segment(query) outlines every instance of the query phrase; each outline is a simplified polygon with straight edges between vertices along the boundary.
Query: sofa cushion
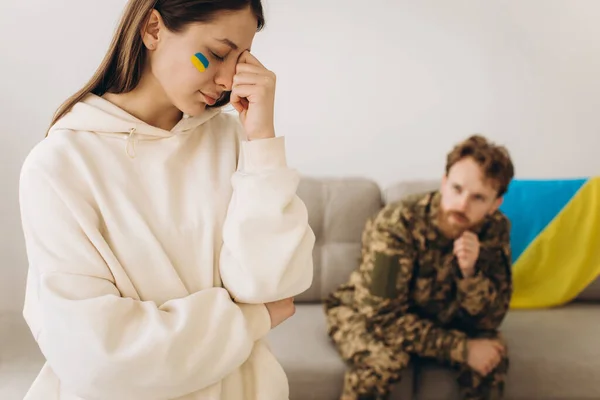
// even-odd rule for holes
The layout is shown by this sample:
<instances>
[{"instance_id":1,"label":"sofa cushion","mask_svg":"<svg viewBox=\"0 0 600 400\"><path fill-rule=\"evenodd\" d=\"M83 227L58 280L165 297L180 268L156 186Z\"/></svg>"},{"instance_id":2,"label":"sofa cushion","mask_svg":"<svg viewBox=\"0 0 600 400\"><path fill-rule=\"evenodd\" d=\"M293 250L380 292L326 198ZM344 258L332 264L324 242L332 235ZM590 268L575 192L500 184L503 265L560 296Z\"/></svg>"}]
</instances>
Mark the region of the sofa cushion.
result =
<instances>
[{"instance_id":1,"label":"sofa cushion","mask_svg":"<svg viewBox=\"0 0 600 400\"><path fill-rule=\"evenodd\" d=\"M341 393L344 375L346 367L326 333L325 315L322 306L318 304L298 304L296 314L291 318L270 332L267 339L273 352L282 365L288 377L290 385L290 400L331 400L338 399ZM404 375L402 381L394 387L390 400L411 399L413 386L413 372L410 366Z\"/></svg>"},{"instance_id":2,"label":"sofa cushion","mask_svg":"<svg viewBox=\"0 0 600 400\"><path fill-rule=\"evenodd\" d=\"M597 317L600 310L600 305L578 303L555 309L535 310L510 310L501 329L508 345L510 367L506 387L506 400L532 399L556 400L575 399L598 399L600 391L600 382L597 378L600 370L600 347L597 343L597 339L600 335L600 321ZM455 373L448 369L439 367L429 363L419 363L416 386L417 400L457 399L457 386L455 382Z\"/></svg>"},{"instance_id":3,"label":"sofa cushion","mask_svg":"<svg viewBox=\"0 0 600 400\"><path fill-rule=\"evenodd\" d=\"M382 206L381 191L376 183L366 179L355 178L331 179L323 179L303 178L298 189L298 195L303 200L307 207L309 215L309 224L315 233L316 241L313 253L314 267L314 278L311 287L305 292L296 298L296 302L317 302L321 300L346 280L351 272L358 267L360 259L361 236L367 219L378 211Z\"/></svg>"},{"instance_id":4,"label":"sofa cushion","mask_svg":"<svg viewBox=\"0 0 600 400\"><path fill-rule=\"evenodd\" d=\"M578 296L577 300L585 301L600 302L600 275Z\"/></svg>"}]
</instances>

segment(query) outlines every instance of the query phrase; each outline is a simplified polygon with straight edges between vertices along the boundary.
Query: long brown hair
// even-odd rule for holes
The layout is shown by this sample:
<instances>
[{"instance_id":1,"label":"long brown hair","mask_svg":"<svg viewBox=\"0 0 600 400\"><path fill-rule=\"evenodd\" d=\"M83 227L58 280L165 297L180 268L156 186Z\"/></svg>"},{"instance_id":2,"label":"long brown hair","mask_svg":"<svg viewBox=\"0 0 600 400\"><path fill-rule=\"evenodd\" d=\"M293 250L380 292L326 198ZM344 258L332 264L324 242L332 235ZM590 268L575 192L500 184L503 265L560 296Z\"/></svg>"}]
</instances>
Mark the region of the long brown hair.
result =
<instances>
[{"instance_id":1,"label":"long brown hair","mask_svg":"<svg viewBox=\"0 0 600 400\"><path fill-rule=\"evenodd\" d=\"M107 93L126 93L134 89L139 83L146 61L146 49L143 43L141 33L144 25L153 9L159 11L167 29L173 32L181 32L189 23L209 22L215 18L217 13L224 11L235 11L250 7L257 19L257 32L263 29L265 22L261 0L129 0L106 55L93 76L82 88L70 97L59 107L52 120L50 127L71 110L72 107L91 93L101 96ZM229 103L230 92L226 92L212 107L220 107Z\"/></svg>"}]
</instances>

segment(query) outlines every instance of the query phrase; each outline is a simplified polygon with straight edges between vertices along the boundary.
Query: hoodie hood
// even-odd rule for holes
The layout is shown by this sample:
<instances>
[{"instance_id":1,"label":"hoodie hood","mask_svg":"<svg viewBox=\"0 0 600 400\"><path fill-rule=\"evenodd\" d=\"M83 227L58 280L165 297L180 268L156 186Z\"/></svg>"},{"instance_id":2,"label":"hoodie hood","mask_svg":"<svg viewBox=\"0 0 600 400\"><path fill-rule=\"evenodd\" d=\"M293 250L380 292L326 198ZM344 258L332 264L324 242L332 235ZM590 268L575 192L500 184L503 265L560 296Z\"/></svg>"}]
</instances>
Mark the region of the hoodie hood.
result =
<instances>
[{"instance_id":1,"label":"hoodie hood","mask_svg":"<svg viewBox=\"0 0 600 400\"><path fill-rule=\"evenodd\" d=\"M78 103L62 118L51 127L49 135L56 131L62 130L87 131L110 136L120 136L127 139L127 151L130 156L136 156L131 153L135 140L153 140L170 137L180 133L192 131L215 116L221 113L221 109L207 109L201 115L194 117L185 116L169 131L150 125L128 113L112 103L94 94L90 94Z\"/></svg>"}]
</instances>

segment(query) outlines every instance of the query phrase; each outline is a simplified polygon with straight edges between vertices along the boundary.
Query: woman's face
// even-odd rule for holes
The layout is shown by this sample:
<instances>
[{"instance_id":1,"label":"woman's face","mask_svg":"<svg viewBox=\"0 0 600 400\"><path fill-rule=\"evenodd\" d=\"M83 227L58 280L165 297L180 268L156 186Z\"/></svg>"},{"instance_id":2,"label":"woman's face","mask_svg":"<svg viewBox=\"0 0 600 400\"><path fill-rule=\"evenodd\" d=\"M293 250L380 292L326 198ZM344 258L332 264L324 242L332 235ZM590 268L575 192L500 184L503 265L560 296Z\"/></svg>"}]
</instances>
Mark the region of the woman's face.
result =
<instances>
[{"instance_id":1,"label":"woman's face","mask_svg":"<svg viewBox=\"0 0 600 400\"><path fill-rule=\"evenodd\" d=\"M144 43L149 50L149 63L151 78L158 82L169 102L183 113L194 116L202 113L208 105L212 105L220 98L224 91L230 91L240 55L245 51L250 49L257 29L257 20L250 8L244 10L220 13L211 23L196 23L188 25L182 32L176 33L167 30L158 12L154 11L149 21L144 34Z\"/></svg>"}]
</instances>

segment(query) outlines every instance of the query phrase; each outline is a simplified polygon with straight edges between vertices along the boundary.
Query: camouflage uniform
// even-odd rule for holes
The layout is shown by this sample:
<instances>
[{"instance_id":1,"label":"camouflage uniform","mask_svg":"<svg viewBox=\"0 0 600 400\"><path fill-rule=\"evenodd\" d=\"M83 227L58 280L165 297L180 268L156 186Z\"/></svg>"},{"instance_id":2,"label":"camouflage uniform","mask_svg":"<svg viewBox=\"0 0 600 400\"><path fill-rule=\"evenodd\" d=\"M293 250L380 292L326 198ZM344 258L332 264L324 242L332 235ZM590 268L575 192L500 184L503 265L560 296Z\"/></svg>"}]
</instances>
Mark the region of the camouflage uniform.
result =
<instances>
[{"instance_id":1,"label":"camouflage uniform","mask_svg":"<svg viewBox=\"0 0 600 400\"><path fill-rule=\"evenodd\" d=\"M351 274L349 280L327 298L325 302L329 335L348 367L344 384L344 397L356 399L385 399L392 383L400 381L402 371L413 357L431 359L459 370L458 381L464 399L499 399L503 392L505 376L508 368L508 360L505 356L493 372L484 377L472 370L467 364L467 339L484 337L501 339L497 331L508 309L512 292L509 238L509 221L499 210L472 230L479 236L480 252L474 277L463 278L453 253L453 240L441 235L437 221L441 196L439 192L432 192L389 205L367 222L363 235L362 262L359 268Z\"/></svg>"}]
</instances>

